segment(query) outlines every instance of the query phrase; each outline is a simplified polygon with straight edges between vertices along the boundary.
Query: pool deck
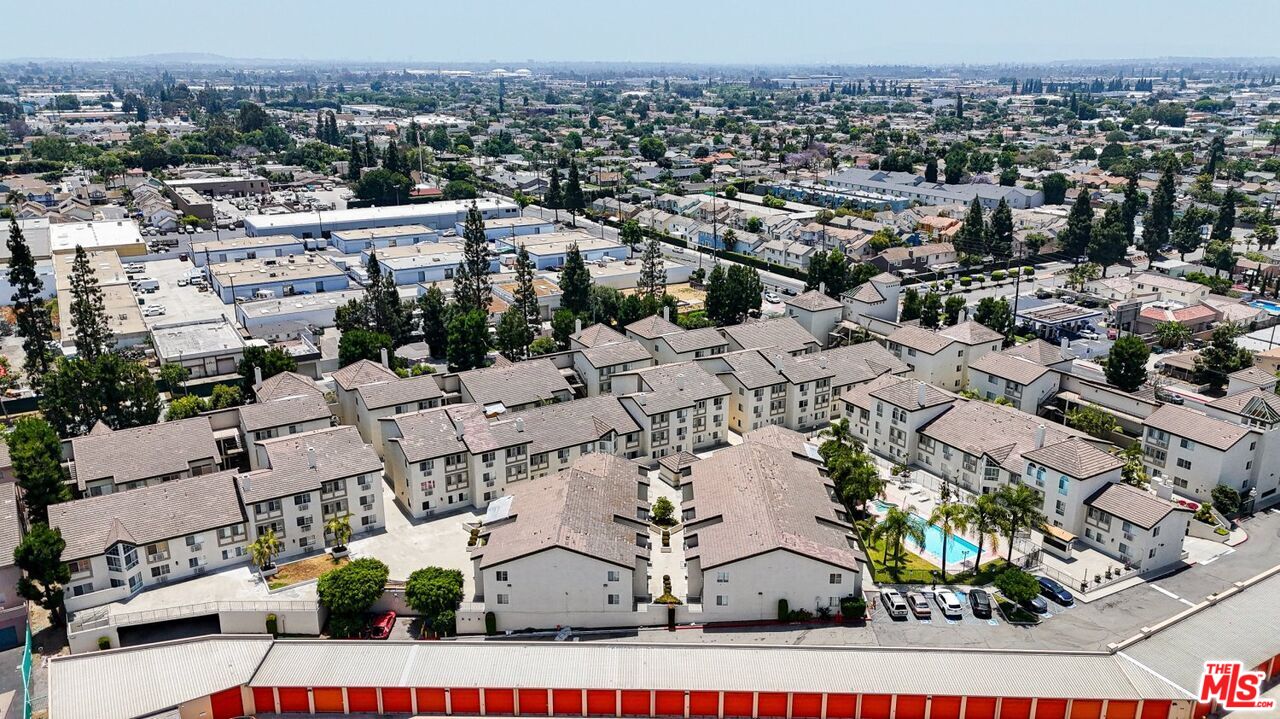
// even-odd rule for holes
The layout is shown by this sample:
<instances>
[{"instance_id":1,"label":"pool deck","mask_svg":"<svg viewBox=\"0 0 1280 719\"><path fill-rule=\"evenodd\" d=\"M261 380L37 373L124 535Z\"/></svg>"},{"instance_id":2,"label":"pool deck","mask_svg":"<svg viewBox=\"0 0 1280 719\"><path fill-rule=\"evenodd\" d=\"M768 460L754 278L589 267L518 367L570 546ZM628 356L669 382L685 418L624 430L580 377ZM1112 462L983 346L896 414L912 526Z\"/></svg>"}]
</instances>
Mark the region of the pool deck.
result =
<instances>
[{"instance_id":1,"label":"pool deck","mask_svg":"<svg viewBox=\"0 0 1280 719\"><path fill-rule=\"evenodd\" d=\"M881 501L892 503L926 519L937 505L939 499L936 493L906 478L907 482L897 481L905 478L890 477ZM1004 537L998 537L994 546L988 541L984 541L982 547L982 559L984 564L1007 555L1007 544ZM972 558L957 562L949 554L947 572L962 571L973 567ZM913 550L926 561L940 568L942 561L938 554L912 546ZM977 547L978 541L977 536L967 532L961 532L953 536ZM882 513L873 505L871 509L878 515Z\"/></svg>"}]
</instances>

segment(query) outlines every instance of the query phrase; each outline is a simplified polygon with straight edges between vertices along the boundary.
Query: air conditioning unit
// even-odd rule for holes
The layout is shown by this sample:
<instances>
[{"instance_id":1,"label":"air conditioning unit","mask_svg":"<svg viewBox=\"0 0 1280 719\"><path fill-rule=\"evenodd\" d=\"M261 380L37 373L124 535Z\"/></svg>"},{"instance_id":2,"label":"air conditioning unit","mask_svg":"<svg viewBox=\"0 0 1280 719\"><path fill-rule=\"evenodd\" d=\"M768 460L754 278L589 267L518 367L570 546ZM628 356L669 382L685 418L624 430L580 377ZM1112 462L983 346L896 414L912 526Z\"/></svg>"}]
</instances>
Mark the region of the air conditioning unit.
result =
<instances>
[{"instance_id":1,"label":"air conditioning unit","mask_svg":"<svg viewBox=\"0 0 1280 719\"><path fill-rule=\"evenodd\" d=\"M195 553L201 551L203 546L201 542L196 544L189 545L191 553Z\"/></svg>"},{"instance_id":2,"label":"air conditioning unit","mask_svg":"<svg viewBox=\"0 0 1280 719\"><path fill-rule=\"evenodd\" d=\"M309 510L309 505L308 503L304 503L299 505L298 506L297 504L296 509L300 511L304 511Z\"/></svg>"}]
</instances>

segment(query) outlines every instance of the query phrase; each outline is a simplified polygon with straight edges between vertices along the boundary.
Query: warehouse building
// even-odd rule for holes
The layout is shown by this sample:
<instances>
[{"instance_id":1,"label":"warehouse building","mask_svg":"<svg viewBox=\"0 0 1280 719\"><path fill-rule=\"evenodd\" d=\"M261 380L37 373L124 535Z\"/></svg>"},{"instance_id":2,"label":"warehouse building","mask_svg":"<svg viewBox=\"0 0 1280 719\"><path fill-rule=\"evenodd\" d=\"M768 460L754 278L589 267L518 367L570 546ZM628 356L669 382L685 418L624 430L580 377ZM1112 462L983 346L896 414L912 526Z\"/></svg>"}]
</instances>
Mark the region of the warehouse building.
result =
<instances>
[{"instance_id":1,"label":"warehouse building","mask_svg":"<svg viewBox=\"0 0 1280 719\"><path fill-rule=\"evenodd\" d=\"M468 210L474 203L485 220L518 216L521 212L515 203L489 198L482 198L477 200L459 201L442 201L433 203L311 212L303 212L249 216L244 219L245 234L249 236L288 234L305 239L319 237L330 238L333 232L415 224L419 224L434 230L452 230L458 222L464 221Z\"/></svg>"},{"instance_id":2,"label":"warehouse building","mask_svg":"<svg viewBox=\"0 0 1280 719\"><path fill-rule=\"evenodd\" d=\"M291 235L272 235L259 237L247 237L196 243L192 243L192 261L198 267L203 267L209 264L282 257L303 254L305 250L304 243Z\"/></svg>"},{"instance_id":3,"label":"warehouse building","mask_svg":"<svg viewBox=\"0 0 1280 719\"><path fill-rule=\"evenodd\" d=\"M346 290L350 285L350 280L344 271L326 258L314 256L245 260L207 265L212 288L225 304L241 299L265 299Z\"/></svg>"},{"instance_id":4,"label":"warehouse building","mask_svg":"<svg viewBox=\"0 0 1280 719\"><path fill-rule=\"evenodd\" d=\"M343 254L357 254L372 249L376 250L385 248L411 245L427 242L435 242L439 240L439 233L419 224L410 224L385 227L378 227L365 229L333 231L330 236L330 245Z\"/></svg>"}]
</instances>

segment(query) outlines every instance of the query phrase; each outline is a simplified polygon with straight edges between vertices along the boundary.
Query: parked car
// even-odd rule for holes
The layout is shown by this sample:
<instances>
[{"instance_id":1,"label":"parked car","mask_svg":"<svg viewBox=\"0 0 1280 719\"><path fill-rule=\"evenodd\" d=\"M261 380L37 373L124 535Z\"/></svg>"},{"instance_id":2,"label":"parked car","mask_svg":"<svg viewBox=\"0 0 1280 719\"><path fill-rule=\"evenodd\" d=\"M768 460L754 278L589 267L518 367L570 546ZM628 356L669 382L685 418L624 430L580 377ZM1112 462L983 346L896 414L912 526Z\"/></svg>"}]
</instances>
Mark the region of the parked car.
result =
<instances>
[{"instance_id":1,"label":"parked car","mask_svg":"<svg viewBox=\"0 0 1280 719\"><path fill-rule=\"evenodd\" d=\"M898 591L892 588L883 588L880 593L880 597L889 616L894 619L906 619L909 611L906 601Z\"/></svg>"},{"instance_id":2,"label":"parked car","mask_svg":"<svg viewBox=\"0 0 1280 719\"><path fill-rule=\"evenodd\" d=\"M369 634L369 638L374 639L388 639L391 630L394 626L397 615L394 611L389 611L375 617L370 623Z\"/></svg>"},{"instance_id":3,"label":"parked car","mask_svg":"<svg viewBox=\"0 0 1280 719\"><path fill-rule=\"evenodd\" d=\"M939 590L934 592L934 599L944 617L953 618L962 618L962 605L951 590Z\"/></svg>"},{"instance_id":4,"label":"parked car","mask_svg":"<svg viewBox=\"0 0 1280 719\"><path fill-rule=\"evenodd\" d=\"M1021 606L1028 611L1037 614L1046 614L1048 611L1048 603L1041 597L1037 596L1025 602L1023 602Z\"/></svg>"},{"instance_id":5,"label":"parked car","mask_svg":"<svg viewBox=\"0 0 1280 719\"><path fill-rule=\"evenodd\" d=\"M907 594L907 601L911 611L915 615L917 619L929 619L931 616L931 610L928 602L922 593L916 592L911 592Z\"/></svg>"},{"instance_id":6,"label":"parked car","mask_svg":"<svg viewBox=\"0 0 1280 719\"><path fill-rule=\"evenodd\" d=\"M776 304L781 302L781 298L776 293L772 292L765 292L764 297L765 301Z\"/></svg>"},{"instance_id":7,"label":"parked car","mask_svg":"<svg viewBox=\"0 0 1280 719\"><path fill-rule=\"evenodd\" d=\"M974 589L968 592L968 597L971 608L975 617L988 618L992 617L992 605L990 596L985 590L979 589Z\"/></svg>"},{"instance_id":8,"label":"parked car","mask_svg":"<svg viewBox=\"0 0 1280 719\"><path fill-rule=\"evenodd\" d=\"M145 305L142 313L144 317L161 316L166 314L166 308L162 305L155 304L155 305Z\"/></svg>"},{"instance_id":9,"label":"parked car","mask_svg":"<svg viewBox=\"0 0 1280 719\"><path fill-rule=\"evenodd\" d=\"M1038 575L1037 579L1040 585L1042 595L1046 596L1063 606L1071 606L1074 602L1074 597L1071 592L1056 581L1050 578Z\"/></svg>"}]
</instances>

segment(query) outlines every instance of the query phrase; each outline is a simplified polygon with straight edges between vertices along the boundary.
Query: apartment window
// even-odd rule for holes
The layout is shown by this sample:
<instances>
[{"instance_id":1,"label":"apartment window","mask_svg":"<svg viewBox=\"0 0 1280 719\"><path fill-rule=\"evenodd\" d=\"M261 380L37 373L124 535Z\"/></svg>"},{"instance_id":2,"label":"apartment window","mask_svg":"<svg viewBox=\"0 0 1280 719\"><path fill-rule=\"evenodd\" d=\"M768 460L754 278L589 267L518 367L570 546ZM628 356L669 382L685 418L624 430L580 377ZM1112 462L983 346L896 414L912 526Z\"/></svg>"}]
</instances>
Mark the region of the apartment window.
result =
<instances>
[{"instance_id":1,"label":"apartment window","mask_svg":"<svg viewBox=\"0 0 1280 719\"><path fill-rule=\"evenodd\" d=\"M1178 468L1185 469L1191 469L1191 461L1183 458L1178 458L1176 463Z\"/></svg>"},{"instance_id":2,"label":"apartment window","mask_svg":"<svg viewBox=\"0 0 1280 719\"><path fill-rule=\"evenodd\" d=\"M1180 488L1188 488L1188 480L1178 477L1174 477L1173 480L1174 485Z\"/></svg>"},{"instance_id":3,"label":"apartment window","mask_svg":"<svg viewBox=\"0 0 1280 719\"><path fill-rule=\"evenodd\" d=\"M1055 513L1059 516L1065 516L1065 503L1059 500L1055 502Z\"/></svg>"},{"instance_id":4,"label":"apartment window","mask_svg":"<svg viewBox=\"0 0 1280 719\"><path fill-rule=\"evenodd\" d=\"M94 592L94 587L92 583L86 583L84 584L76 585L71 588L72 595L77 597Z\"/></svg>"},{"instance_id":5,"label":"apartment window","mask_svg":"<svg viewBox=\"0 0 1280 719\"><path fill-rule=\"evenodd\" d=\"M499 570L495 572L495 577L496 581L503 582L509 581L509 575L507 570Z\"/></svg>"},{"instance_id":6,"label":"apartment window","mask_svg":"<svg viewBox=\"0 0 1280 719\"><path fill-rule=\"evenodd\" d=\"M188 561L188 566L192 569L199 568L201 565L201 561L199 557L191 557Z\"/></svg>"},{"instance_id":7,"label":"apartment window","mask_svg":"<svg viewBox=\"0 0 1280 719\"><path fill-rule=\"evenodd\" d=\"M419 463L419 470L423 473L429 473L433 471L434 465L434 460L427 460Z\"/></svg>"},{"instance_id":8,"label":"apartment window","mask_svg":"<svg viewBox=\"0 0 1280 719\"><path fill-rule=\"evenodd\" d=\"M728 572L722 572L717 572L717 583L729 583L729 576Z\"/></svg>"},{"instance_id":9,"label":"apartment window","mask_svg":"<svg viewBox=\"0 0 1280 719\"><path fill-rule=\"evenodd\" d=\"M74 560L67 563L69 570L72 575L91 573L92 567L90 560L86 559L80 559L78 560Z\"/></svg>"},{"instance_id":10,"label":"apartment window","mask_svg":"<svg viewBox=\"0 0 1280 719\"><path fill-rule=\"evenodd\" d=\"M834 585L842 583L842 573L831 573L829 576L829 583Z\"/></svg>"},{"instance_id":11,"label":"apartment window","mask_svg":"<svg viewBox=\"0 0 1280 719\"><path fill-rule=\"evenodd\" d=\"M524 457L526 452L526 447L523 445L515 447L507 448L505 452L506 459L509 460Z\"/></svg>"},{"instance_id":12,"label":"apartment window","mask_svg":"<svg viewBox=\"0 0 1280 719\"><path fill-rule=\"evenodd\" d=\"M301 506L306 505L310 503L311 499L310 493L304 493L302 494L296 495L293 497L295 506Z\"/></svg>"},{"instance_id":13,"label":"apartment window","mask_svg":"<svg viewBox=\"0 0 1280 719\"><path fill-rule=\"evenodd\" d=\"M282 502L278 499L274 499L263 502L255 503L255 514L261 516L276 513L282 511Z\"/></svg>"},{"instance_id":14,"label":"apartment window","mask_svg":"<svg viewBox=\"0 0 1280 719\"><path fill-rule=\"evenodd\" d=\"M346 513L348 508L347 500L344 499L325 503L322 506L322 513L325 517Z\"/></svg>"},{"instance_id":15,"label":"apartment window","mask_svg":"<svg viewBox=\"0 0 1280 719\"><path fill-rule=\"evenodd\" d=\"M1069 493L1069 479L1061 475L1058 484L1058 493L1063 496L1067 496Z\"/></svg>"},{"instance_id":16,"label":"apartment window","mask_svg":"<svg viewBox=\"0 0 1280 719\"><path fill-rule=\"evenodd\" d=\"M607 581L611 582L615 582L620 581L620 573L615 570L611 570L607 572Z\"/></svg>"},{"instance_id":17,"label":"apartment window","mask_svg":"<svg viewBox=\"0 0 1280 719\"><path fill-rule=\"evenodd\" d=\"M501 605L505 605L509 604L509 594L497 594L497 604Z\"/></svg>"},{"instance_id":18,"label":"apartment window","mask_svg":"<svg viewBox=\"0 0 1280 719\"><path fill-rule=\"evenodd\" d=\"M166 563L151 568L151 577L154 579L158 579L167 576L170 572L170 566Z\"/></svg>"},{"instance_id":19,"label":"apartment window","mask_svg":"<svg viewBox=\"0 0 1280 719\"><path fill-rule=\"evenodd\" d=\"M609 594L607 598L607 603L610 605L620 605L620 596L617 594Z\"/></svg>"},{"instance_id":20,"label":"apartment window","mask_svg":"<svg viewBox=\"0 0 1280 719\"><path fill-rule=\"evenodd\" d=\"M312 525L312 517L308 515L309 516L302 516L298 517L296 523L298 527L308 531Z\"/></svg>"},{"instance_id":21,"label":"apartment window","mask_svg":"<svg viewBox=\"0 0 1280 719\"><path fill-rule=\"evenodd\" d=\"M340 479L323 482L321 489L321 493L322 497L329 495L337 494L345 492L345 480Z\"/></svg>"},{"instance_id":22,"label":"apartment window","mask_svg":"<svg viewBox=\"0 0 1280 719\"><path fill-rule=\"evenodd\" d=\"M1195 442L1185 438L1180 438L1180 447L1184 449L1194 449L1196 445L1195 446Z\"/></svg>"},{"instance_id":23,"label":"apartment window","mask_svg":"<svg viewBox=\"0 0 1280 719\"><path fill-rule=\"evenodd\" d=\"M724 607L728 605L728 597L725 595L716 595L716 606Z\"/></svg>"}]
</instances>

